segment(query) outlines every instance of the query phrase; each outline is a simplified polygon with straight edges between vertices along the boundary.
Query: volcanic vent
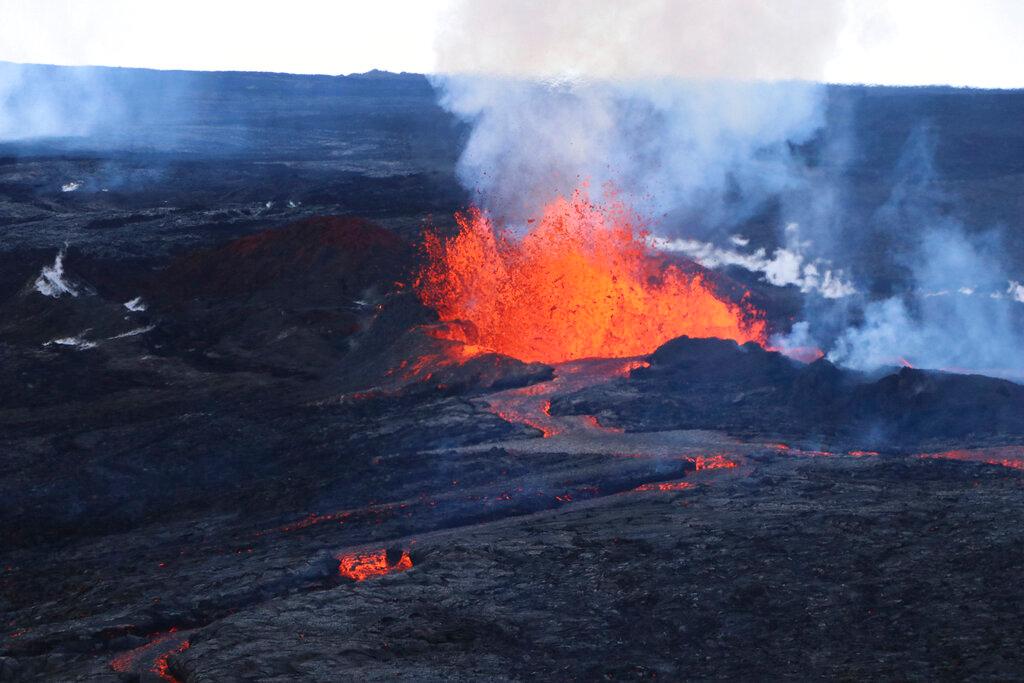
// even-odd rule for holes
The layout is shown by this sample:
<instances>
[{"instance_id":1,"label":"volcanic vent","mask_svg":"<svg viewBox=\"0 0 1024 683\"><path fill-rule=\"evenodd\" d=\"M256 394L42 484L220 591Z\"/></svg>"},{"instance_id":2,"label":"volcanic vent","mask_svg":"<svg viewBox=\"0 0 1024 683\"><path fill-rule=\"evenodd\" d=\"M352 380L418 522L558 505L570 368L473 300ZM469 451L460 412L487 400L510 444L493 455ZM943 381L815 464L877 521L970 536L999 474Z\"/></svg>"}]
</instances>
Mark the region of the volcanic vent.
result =
<instances>
[{"instance_id":1,"label":"volcanic vent","mask_svg":"<svg viewBox=\"0 0 1024 683\"><path fill-rule=\"evenodd\" d=\"M690 272L658 255L648 246L637 218L619 201L597 206L584 191L578 190L570 198L558 197L549 204L521 238L505 227L496 227L488 215L475 207L456 216L459 232L448 240L432 232L424 239L427 262L417 277L416 290L423 303L437 310L443 320L469 322L476 330L476 345L522 360L555 363L590 357L629 357L647 354L668 340L679 336L712 337L765 344L766 329L763 315L749 301L748 292L736 303L719 296L704 273Z\"/></svg>"}]
</instances>

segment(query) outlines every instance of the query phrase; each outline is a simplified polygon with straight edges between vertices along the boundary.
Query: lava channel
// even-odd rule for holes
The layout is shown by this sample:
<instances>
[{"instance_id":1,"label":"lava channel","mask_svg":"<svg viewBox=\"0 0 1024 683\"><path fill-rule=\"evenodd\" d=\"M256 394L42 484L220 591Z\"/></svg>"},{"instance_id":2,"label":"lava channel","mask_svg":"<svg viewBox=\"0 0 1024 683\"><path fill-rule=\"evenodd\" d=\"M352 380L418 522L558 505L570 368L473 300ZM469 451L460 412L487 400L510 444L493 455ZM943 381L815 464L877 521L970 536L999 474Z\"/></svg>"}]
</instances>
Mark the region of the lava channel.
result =
<instances>
[{"instance_id":1,"label":"lava channel","mask_svg":"<svg viewBox=\"0 0 1024 683\"><path fill-rule=\"evenodd\" d=\"M620 434L623 430L601 424L596 416L584 415L555 416L551 414L551 399L557 394L569 393L621 377L627 377L632 370L650 365L644 359L593 359L557 364L554 369L554 378L548 381L491 394L484 399L489 410L506 421L530 426L540 431L545 438L571 433L598 432L609 434Z\"/></svg>"}]
</instances>

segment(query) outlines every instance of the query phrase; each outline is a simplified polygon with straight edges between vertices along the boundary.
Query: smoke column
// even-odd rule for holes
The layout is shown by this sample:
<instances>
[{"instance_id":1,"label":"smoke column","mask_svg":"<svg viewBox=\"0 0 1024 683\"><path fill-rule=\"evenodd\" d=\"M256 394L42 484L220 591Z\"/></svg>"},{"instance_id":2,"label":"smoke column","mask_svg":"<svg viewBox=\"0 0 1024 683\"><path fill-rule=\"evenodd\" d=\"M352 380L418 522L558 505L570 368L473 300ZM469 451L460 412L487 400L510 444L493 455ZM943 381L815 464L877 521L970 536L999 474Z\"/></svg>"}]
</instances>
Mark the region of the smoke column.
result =
<instances>
[{"instance_id":1,"label":"smoke column","mask_svg":"<svg viewBox=\"0 0 1024 683\"><path fill-rule=\"evenodd\" d=\"M92 69L60 69L4 63L0 63L0 141L49 137L73 137L92 133L107 109L107 116L112 115L117 104L110 106Z\"/></svg>"},{"instance_id":2,"label":"smoke column","mask_svg":"<svg viewBox=\"0 0 1024 683\"><path fill-rule=\"evenodd\" d=\"M709 224L751 211L765 196L779 192L791 182L793 161L788 143L806 141L822 124L822 88L815 84L842 24L841 2L730 0L715 2L566 0L510 2L457 2L438 40L438 87L443 105L473 126L459 166L461 179L488 209L512 220L523 219L556 194L565 194L584 180L595 195L609 181L637 208L653 216L683 208L699 208Z\"/></svg>"}]
</instances>

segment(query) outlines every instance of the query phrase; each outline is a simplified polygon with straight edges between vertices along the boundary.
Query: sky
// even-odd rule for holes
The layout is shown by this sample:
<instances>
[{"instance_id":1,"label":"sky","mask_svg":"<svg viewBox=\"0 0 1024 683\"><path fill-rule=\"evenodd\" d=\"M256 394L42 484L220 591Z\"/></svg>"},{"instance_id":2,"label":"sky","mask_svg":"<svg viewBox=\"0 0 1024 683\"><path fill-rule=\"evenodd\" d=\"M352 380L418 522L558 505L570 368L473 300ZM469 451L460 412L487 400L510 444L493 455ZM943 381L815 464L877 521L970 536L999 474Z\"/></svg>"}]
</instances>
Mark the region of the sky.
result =
<instances>
[{"instance_id":1,"label":"sky","mask_svg":"<svg viewBox=\"0 0 1024 683\"><path fill-rule=\"evenodd\" d=\"M297 73L346 74L376 69L431 73L439 69L437 45L460 2L471 5L475 0L83 0L0 0L0 61L76 65L132 66L165 69L271 71ZM845 7L835 43L818 79L832 82L904 85L935 84L981 87L1024 87L1024 0L841 0ZM671 2L710 6L721 0L667 0ZM503 19L499 11L493 18L498 31ZM798 0L811 8L819 0ZM769 9L778 0L762 0Z\"/></svg>"}]
</instances>

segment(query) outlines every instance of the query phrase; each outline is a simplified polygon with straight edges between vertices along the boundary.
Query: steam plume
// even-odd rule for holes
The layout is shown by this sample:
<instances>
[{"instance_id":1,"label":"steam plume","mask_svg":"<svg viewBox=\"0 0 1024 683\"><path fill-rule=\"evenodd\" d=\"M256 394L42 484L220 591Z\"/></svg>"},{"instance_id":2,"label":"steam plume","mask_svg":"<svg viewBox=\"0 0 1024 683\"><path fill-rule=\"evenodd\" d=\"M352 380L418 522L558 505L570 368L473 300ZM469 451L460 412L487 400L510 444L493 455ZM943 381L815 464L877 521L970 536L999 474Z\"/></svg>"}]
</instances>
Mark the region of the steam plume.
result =
<instances>
[{"instance_id":1,"label":"steam plume","mask_svg":"<svg viewBox=\"0 0 1024 683\"><path fill-rule=\"evenodd\" d=\"M473 125L471 135L459 164L461 178L489 209L519 220L556 194L566 194L582 180L590 181L592 194L610 182L640 210L655 215L682 208L699 208L709 223L751 212L765 197L783 190L792 180L791 144L807 140L822 124L822 88L810 82L819 77L841 26L841 2L730 0L710 3L651 0L631 4L600 0L508 3L486 1L457 3L438 43L439 86L442 104Z\"/></svg>"},{"instance_id":2,"label":"steam plume","mask_svg":"<svg viewBox=\"0 0 1024 683\"><path fill-rule=\"evenodd\" d=\"M1024 365L1017 351L1024 340L1024 309L1018 302L1016 282L1009 277L1002 234L999 229L971 230L953 215L941 213L938 207L956 200L948 191L938 189L932 138L924 128L916 130L907 141L888 202L879 210L875 221L914 246L896 259L911 274L907 288L897 295L864 303L863 320L844 328L833 344L829 359L852 367L867 369L904 360L921 367L971 371L1024 379ZM827 313L810 322L828 322Z\"/></svg>"},{"instance_id":3,"label":"steam plume","mask_svg":"<svg viewBox=\"0 0 1024 683\"><path fill-rule=\"evenodd\" d=\"M627 3L610 0L522 0L513 4L499 0L462 0L455 4L438 40L438 64L440 73L541 80L572 78L607 81L631 81L651 79L734 80L818 80L824 63L831 54L842 20L842 0L714 0L642 0Z\"/></svg>"}]
</instances>

